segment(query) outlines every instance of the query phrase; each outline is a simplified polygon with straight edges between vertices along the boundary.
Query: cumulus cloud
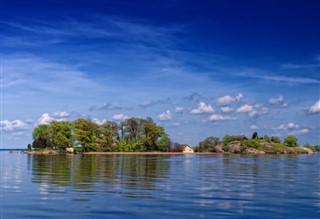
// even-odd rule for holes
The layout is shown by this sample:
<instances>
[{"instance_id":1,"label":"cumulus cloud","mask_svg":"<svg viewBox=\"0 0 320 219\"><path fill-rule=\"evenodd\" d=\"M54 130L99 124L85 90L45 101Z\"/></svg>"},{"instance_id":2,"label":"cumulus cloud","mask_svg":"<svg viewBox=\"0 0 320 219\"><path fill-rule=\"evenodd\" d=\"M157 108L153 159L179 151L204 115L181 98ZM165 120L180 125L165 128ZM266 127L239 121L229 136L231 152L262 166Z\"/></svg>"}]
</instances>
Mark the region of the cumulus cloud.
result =
<instances>
[{"instance_id":1,"label":"cumulus cloud","mask_svg":"<svg viewBox=\"0 0 320 219\"><path fill-rule=\"evenodd\" d=\"M50 115L49 113L45 113L41 115L41 116L38 120L38 124L48 124L52 122L53 121L66 121L66 117L70 115L66 112L55 112Z\"/></svg>"},{"instance_id":2,"label":"cumulus cloud","mask_svg":"<svg viewBox=\"0 0 320 219\"><path fill-rule=\"evenodd\" d=\"M221 107L221 111L224 113L232 112L234 109L229 107Z\"/></svg>"},{"instance_id":3,"label":"cumulus cloud","mask_svg":"<svg viewBox=\"0 0 320 219\"><path fill-rule=\"evenodd\" d=\"M259 128L255 125L251 125L250 128L251 129L255 130Z\"/></svg>"},{"instance_id":4,"label":"cumulus cloud","mask_svg":"<svg viewBox=\"0 0 320 219\"><path fill-rule=\"evenodd\" d=\"M177 113L183 113L185 109L186 108L180 107L176 107L174 112Z\"/></svg>"},{"instance_id":5,"label":"cumulus cloud","mask_svg":"<svg viewBox=\"0 0 320 219\"><path fill-rule=\"evenodd\" d=\"M99 125L101 125L105 123L107 121L105 119L101 120L100 120L96 118L95 118L90 121L92 121Z\"/></svg>"},{"instance_id":6,"label":"cumulus cloud","mask_svg":"<svg viewBox=\"0 0 320 219\"><path fill-rule=\"evenodd\" d=\"M122 114L115 114L112 116L112 120L113 119L117 121L121 121L125 120L129 118L129 116L125 115L121 113Z\"/></svg>"},{"instance_id":7,"label":"cumulus cloud","mask_svg":"<svg viewBox=\"0 0 320 219\"><path fill-rule=\"evenodd\" d=\"M287 124L282 124L277 128L280 129L284 130L293 129L298 129L300 126L297 124L295 124L291 122Z\"/></svg>"},{"instance_id":8,"label":"cumulus cloud","mask_svg":"<svg viewBox=\"0 0 320 219\"><path fill-rule=\"evenodd\" d=\"M316 103L309 108L309 113L314 114L315 113L319 113L320 111L320 98Z\"/></svg>"},{"instance_id":9,"label":"cumulus cloud","mask_svg":"<svg viewBox=\"0 0 320 219\"><path fill-rule=\"evenodd\" d=\"M1 130L6 131L19 131L27 129L28 127L26 123L20 120L15 120L11 121L7 120L2 120L4 121L0 121L0 124Z\"/></svg>"},{"instance_id":10,"label":"cumulus cloud","mask_svg":"<svg viewBox=\"0 0 320 219\"><path fill-rule=\"evenodd\" d=\"M230 105L235 102L237 101L238 102L244 97L242 93L239 93L237 96L233 97L229 95L224 96L217 99L218 104L222 106L226 106Z\"/></svg>"},{"instance_id":11,"label":"cumulus cloud","mask_svg":"<svg viewBox=\"0 0 320 219\"><path fill-rule=\"evenodd\" d=\"M173 116L170 110L166 110L166 111L162 113L157 116L158 119L163 121L167 120L171 120Z\"/></svg>"},{"instance_id":12,"label":"cumulus cloud","mask_svg":"<svg viewBox=\"0 0 320 219\"><path fill-rule=\"evenodd\" d=\"M194 114L204 114L211 113L215 112L211 105L210 104L206 105L204 102L200 102L198 106L198 108L192 110L191 113Z\"/></svg>"},{"instance_id":13,"label":"cumulus cloud","mask_svg":"<svg viewBox=\"0 0 320 219\"><path fill-rule=\"evenodd\" d=\"M271 98L267 101L272 105L278 105L282 103L284 99L283 96L279 95L281 96L279 96L275 98Z\"/></svg>"},{"instance_id":14,"label":"cumulus cloud","mask_svg":"<svg viewBox=\"0 0 320 219\"><path fill-rule=\"evenodd\" d=\"M236 118L234 118L229 116L225 116L216 114L214 114L210 116L209 119L211 121L217 121L232 120Z\"/></svg>"},{"instance_id":15,"label":"cumulus cloud","mask_svg":"<svg viewBox=\"0 0 320 219\"><path fill-rule=\"evenodd\" d=\"M241 113L246 113L251 117L253 117L266 114L269 112L268 108L265 107L260 104L250 105L252 104L245 104L241 106L235 111Z\"/></svg>"},{"instance_id":16,"label":"cumulus cloud","mask_svg":"<svg viewBox=\"0 0 320 219\"><path fill-rule=\"evenodd\" d=\"M310 132L310 128L313 128L311 127L301 127L301 125L290 122L287 124L282 124L278 126L275 130L283 134L284 135L289 135L287 134L294 135L299 135L306 134Z\"/></svg>"}]
</instances>

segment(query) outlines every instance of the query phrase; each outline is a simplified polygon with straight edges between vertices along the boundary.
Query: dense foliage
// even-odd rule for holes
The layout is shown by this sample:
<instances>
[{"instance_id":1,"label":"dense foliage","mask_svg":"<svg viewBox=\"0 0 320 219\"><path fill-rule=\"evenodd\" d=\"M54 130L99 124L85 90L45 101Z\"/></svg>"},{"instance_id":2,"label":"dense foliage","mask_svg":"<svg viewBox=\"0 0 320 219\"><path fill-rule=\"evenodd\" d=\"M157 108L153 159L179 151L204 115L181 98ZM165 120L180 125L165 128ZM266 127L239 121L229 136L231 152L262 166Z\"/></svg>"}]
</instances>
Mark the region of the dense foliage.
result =
<instances>
[{"instance_id":1,"label":"dense foliage","mask_svg":"<svg viewBox=\"0 0 320 219\"><path fill-rule=\"evenodd\" d=\"M61 122L55 121L49 124L42 124L35 128L33 132L33 142L32 147L35 149L44 149L63 150L68 147L73 147L80 151L139 151L166 151L170 146L171 142L167 134L162 127L155 124L151 118L144 119L138 118L130 118L118 124L114 122L108 121L100 125L88 119L81 118L71 122L63 121Z\"/></svg>"}]
</instances>

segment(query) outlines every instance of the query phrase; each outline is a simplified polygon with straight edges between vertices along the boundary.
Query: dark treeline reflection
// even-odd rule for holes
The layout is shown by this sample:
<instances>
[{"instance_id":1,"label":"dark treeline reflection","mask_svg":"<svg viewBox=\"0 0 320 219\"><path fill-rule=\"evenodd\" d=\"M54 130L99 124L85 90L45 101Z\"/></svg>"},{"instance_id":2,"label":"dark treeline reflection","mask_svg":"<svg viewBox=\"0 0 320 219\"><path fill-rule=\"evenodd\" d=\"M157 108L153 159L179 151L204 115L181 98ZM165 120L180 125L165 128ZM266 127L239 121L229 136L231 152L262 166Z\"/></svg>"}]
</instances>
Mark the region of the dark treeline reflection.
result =
<instances>
[{"instance_id":1,"label":"dark treeline reflection","mask_svg":"<svg viewBox=\"0 0 320 219\"><path fill-rule=\"evenodd\" d=\"M119 155L56 155L52 156L44 155L31 155L32 174L32 182L43 184L61 186L71 186L79 191L84 190L88 191L93 188L98 186L114 190L119 189L123 190L126 189L130 190L134 189L143 190L157 189L156 184L162 182L167 178L169 173L170 163L168 156L151 156Z\"/></svg>"}]
</instances>

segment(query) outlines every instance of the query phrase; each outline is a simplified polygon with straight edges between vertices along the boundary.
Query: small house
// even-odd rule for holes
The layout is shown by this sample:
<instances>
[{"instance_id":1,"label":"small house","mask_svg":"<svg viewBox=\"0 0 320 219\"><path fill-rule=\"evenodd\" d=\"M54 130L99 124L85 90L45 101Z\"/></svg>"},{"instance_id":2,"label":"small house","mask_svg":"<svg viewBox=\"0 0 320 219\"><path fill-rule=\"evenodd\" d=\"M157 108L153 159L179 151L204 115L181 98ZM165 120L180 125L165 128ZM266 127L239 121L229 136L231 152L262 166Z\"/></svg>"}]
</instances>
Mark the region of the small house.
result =
<instances>
[{"instance_id":1,"label":"small house","mask_svg":"<svg viewBox=\"0 0 320 219\"><path fill-rule=\"evenodd\" d=\"M194 151L192 147L188 145L185 145L183 149L183 153L194 153Z\"/></svg>"}]
</instances>

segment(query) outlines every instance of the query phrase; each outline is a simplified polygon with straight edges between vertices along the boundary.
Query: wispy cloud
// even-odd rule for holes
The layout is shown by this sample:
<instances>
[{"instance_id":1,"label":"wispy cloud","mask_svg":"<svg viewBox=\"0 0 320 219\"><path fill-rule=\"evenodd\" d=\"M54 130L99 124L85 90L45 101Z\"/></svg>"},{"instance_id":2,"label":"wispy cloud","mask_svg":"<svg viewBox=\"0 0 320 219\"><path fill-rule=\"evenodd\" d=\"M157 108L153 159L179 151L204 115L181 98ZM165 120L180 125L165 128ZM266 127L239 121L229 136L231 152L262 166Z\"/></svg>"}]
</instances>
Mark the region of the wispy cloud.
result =
<instances>
[{"instance_id":1,"label":"wispy cloud","mask_svg":"<svg viewBox=\"0 0 320 219\"><path fill-rule=\"evenodd\" d=\"M143 108L147 108L153 106L161 104L172 104L171 99L169 98L165 98L167 99L151 100L145 101L142 103L138 105Z\"/></svg>"},{"instance_id":2,"label":"wispy cloud","mask_svg":"<svg viewBox=\"0 0 320 219\"><path fill-rule=\"evenodd\" d=\"M209 119L211 121L221 121L232 120L236 119L235 117L227 116L225 116L217 114L214 114L210 116Z\"/></svg>"},{"instance_id":3,"label":"wispy cloud","mask_svg":"<svg viewBox=\"0 0 320 219\"><path fill-rule=\"evenodd\" d=\"M126 107L116 104L110 102L99 106L91 106L89 109L89 111L102 110L131 110L134 108L132 107Z\"/></svg>"},{"instance_id":4,"label":"wispy cloud","mask_svg":"<svg viewBox=\"0 0 320 219\"><path fill-rule=\"evenodd\" d=\"M234 109L230 107L221 107L221 111L224 113L228 113L234 111Z\"/></svg>"},{"instance_id":5,"label":"wispy cloud","mask_svg":"<svg viewBox=\"0 0 320 219\"><path fill-rule=\"evenodd\" d=\"M275 98L271 98L267 101L272 105L277 105L281 104L284 100L283 96L279 95L281 96L279 96Z\"/></svg>"},{"instance_id":6,"label":"wispy cloud","mask_svg":"<svg viewBox=\"0 0 320 219\"><path fill-rule=\"evenodd\" d=\"M192 94L185 97L183 98L186 100L194 102L198 102L203 99L204 99L203 95L197 92L196 92L192 93Z\"/></svg>"},{"instance_id":7,"label":"wispy cloud","mask_svg":"<svg viewBox=\"0 0 320 219\"><path fill-rule=\"evenodd\" d=\"M307 69L311 69L320 68L320 64L305 64L307 65L296 64L286 63L288 64L284 64L280 67L283 69L296 70Z\"/></svg>"},{"instance_id":8,"label":"wispy cloud","mask_svg":"<svg viewBox=\"0 0 320 219\"><path fill-rule=\"evenodd\" d=\"M267 81L284 83L289 84L302 84L300 85L307 84L319 84L320 80L315 78L299 76L288 76L283 74L279 74L277 75L270 72L258 69L250 68L245 68L247 69L240 70L236 73L232 74L232 75L240 77L249 78Z\"/></svg>"},{"instance_id":9,"label":"wispy cloud","mask_svg":"<svg viewBox=\"0 0 320 219\"><path fill-rule=\"evenodd\" d=\"M186 110L185 109L184 107L180 107L178 106L176 107L174 112L177 113L182 113Z\"/></svg>"},{"instance_id":10,"label":"wispy cloud","mask_svg":"<svg viewBox=\"0 0 320 219\"><path fill-rule=\"evenodd\" d=\"M22 91L26 89L36 91L54 93L62 93L66 95L73 94L78 94L78 90L82 90L87 89L96 90L100 88L100 86L85 76L84 73L70 66L52 61L32 55L16 55L12 56L3 56L2 63L3 78L1 78L4 89L11 89L16 92L20 90Z\"/></svg>"},{"instance_id":11,"label":"wispy cloud","mask_svg":"<svg viewBox=\"0 0 320 219\"><path fill-rule=\"evenodd\" d=\"M184 32L184 27L180 25L167 25L163 26L157 25L153 25L150 21L141 19L127 19L123 17L113 16L106 16L96 14L89 19L76 19L73 17L62 17L53 23L40 20L29 19L24 22L1 21L2 26L7 30L11 30L10 32L22 33L30 38L33 37L39 41L44 41L44 39L54 39L58 42L64 42L73 41L76 39L110 39L109 41L134 44L141 43L158 47L166 47L172 43L171 39L175 33ZM26 37L24 40L27 41Z\"/></svg>"},{"instance_id":12,"label":"wispy cloud","mask_svg":"<svg viewBox=\"0 0 320 219\"><path fill-rule=\"evenodd\" d=\"M117 121L121 121L125 120L129 118L129 116L125 115L121 113L122 114L115 114L112 116L112 120L113 119Z\"/></svg>"}]
</instances>

